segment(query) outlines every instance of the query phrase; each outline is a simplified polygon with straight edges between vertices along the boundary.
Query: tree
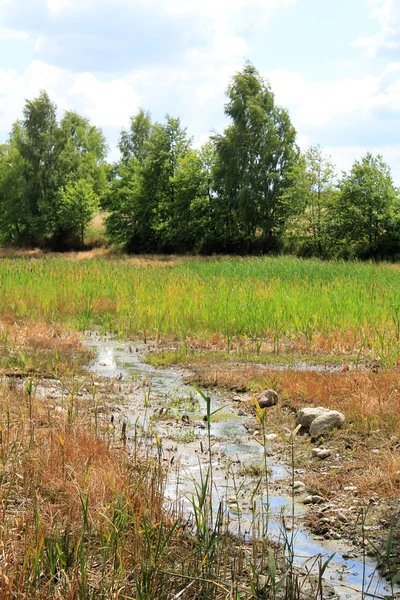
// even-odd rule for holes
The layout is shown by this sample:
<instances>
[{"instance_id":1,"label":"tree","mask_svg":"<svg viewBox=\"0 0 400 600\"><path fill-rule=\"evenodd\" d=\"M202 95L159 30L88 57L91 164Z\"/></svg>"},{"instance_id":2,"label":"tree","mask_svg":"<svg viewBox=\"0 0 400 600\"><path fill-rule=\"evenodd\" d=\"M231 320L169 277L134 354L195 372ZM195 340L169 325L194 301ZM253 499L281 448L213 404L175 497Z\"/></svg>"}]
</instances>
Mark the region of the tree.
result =
<instances>
[{"instance_id":1,"label":"tree","mask_svg":"<svg viewBox=\"0 0 400 600\"><path fill-rule=\"evenodd\" d=\"M17 149L23 160L24 170L25 195L29 211L24 234L29 238L45 238L51 231L55 213L55 206L60 174L57 164L57 157L60 149L59 140L59 131L56 116L56 107L50 100L46 92L42 90L39 97L31 101L27 101L23 111L23 120L13 128L13 138Z\"/></svg>"},{"instance_id":2,"label":"tree","mask_svg":"<svg viewBox=\"0 0 400 600\"><path fill-rule=\"evenodd\" d=\"M9 142L0 146L0 242L4 243L21 239L25 234L25 229L27 226L27 217L29 213L28 201L26 196L24 174L25 164L13 143Z\"/></svg>"},{"instance_id":3,"label":"tree","mask_svg":"<svg viewBox=\"0 0 400 600\"><path fill-rule=\"evenodd\" d=\"M396 244L400 210L399 191L394 185L388 165L384 163L380 155L374 157L370 152L359 161L355 161L349 174L344 174L339 186L340 192L335 204L335 218L333 231L338 245L338 250L341 255L365 258L373 257L392 252Z\"/></svg>"},{"instance_id":4,"label":"tree","mask_svg":"<svg viewBox=\"0 0 400 600\"><path fill-rule=\"evenodd\" d=\"M303 156L302 154L288 175L291 183L284 193L283 198L287 205L287 212L289 216L286 225L286 236L290 247L298 253L311 255L328 256L330 243L328 232L330 224L332 203L335 193L335 169L329 157L324 155L319 145L309 147Z\"/></svg>"},{"instance_id":5,"label":"tree","mask_svg":"<svg viewBox=\"0 0 400 600\"><path fill-rule=\"evenodd\" d=\"M107 192L107 183L105 159L107 148L102 131L91 125L88 120L73 112L67 111L61 122L57 122L56 107L50 100L46 92L42 91L37 99L27 101L23 111L23 119L14 123L10 139L0 159L1 180L0 185L0 235L4 241L14 241L31 244L44 243L56 245L64 243L67 236L71 240L71 233L80 234L82 230L73 231L72 224L67 224L65 218L66 211L62 207L65 191L79 181L85 180L100 200Z\"/></svg>"},{"instance_id":6,"label":"tree","mask_svg":"<svg viewBox=\"0 0 400 600\"><path fill-rule=\"evenodd\" d=\"M68 184L65 189L60 189L60 198L59 221L65 232L79 232L80 242L83 247L84 241L84 236L86 229L99 207L99 202L98 195L94 192L93 187L86 179L80 179Z\"/></svg>"},{"instance_id":7,"label":"tree","mask_svg":"<svg viewBox=\"0 0 400 600\"><path fill-rule=\"evenodd\" d=\"M119 147L121 154L121 161L126 164L131 158L135 157L141 166L143 164L146 153L146 144L150 137L152 128L151 117L150 113L141 109L137 114L131 118L129 130L122 129L119 142Z\"/></svg>"},{"instance_id":8,"label":"tree","mask_svg":"<svg viewBox=\"0 0 400 600\"><path fill-rule=\"evenodd\" d=\"M283 192L288 184L287 174L296 158L297 150L295 143L296 133L286 110L277 106L270 85L261 78L253 65L247 64L242 71L235 75L227 91L228 101L225 107L225 114L232 120L232 124L220 135L214 136L216 151L215 184L217 195L215 203L217 218L222 228L219 232L221 241L228 245L231 240L233 245L242 244L249 248L257 242L264 251L270 248L275 244L281 232L285 219L284 206L281 201Z\"/></svg>"},{"instance_id":9,"label":"tree","mask_svg":"<svg viewBox=\"0 0 400 600\"><path fill-rule=\"evenodd\" d=\"M182 216L181 211L182 195L179 195L179 182L183 180L177 175L182 168L184 157L189 153L191 141L177 119L167 116L164 124L149 124L148 135L136 135L136 125L140 125L139 130L143 133L143 119L147 122L148 114L142 111L131 120L131 135L127 143L127 132L122 132L120 146L125 149L117 169L117 176L112 187L110 206L110 215L107 221L107 230L112 239L131 251L158 251L173 250L182 233L177 228Z\"/></svg>"}]
</instances>

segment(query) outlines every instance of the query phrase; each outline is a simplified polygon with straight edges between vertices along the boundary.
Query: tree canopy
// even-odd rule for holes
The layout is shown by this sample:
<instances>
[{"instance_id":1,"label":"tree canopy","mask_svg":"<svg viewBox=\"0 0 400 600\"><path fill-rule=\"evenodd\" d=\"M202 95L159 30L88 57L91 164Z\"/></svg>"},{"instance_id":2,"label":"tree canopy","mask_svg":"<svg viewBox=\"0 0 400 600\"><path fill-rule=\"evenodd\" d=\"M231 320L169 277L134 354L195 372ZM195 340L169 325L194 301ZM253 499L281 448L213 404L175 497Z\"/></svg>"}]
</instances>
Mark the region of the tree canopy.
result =
<instances>
[{"instance_id":1,"label":"tree canopy","mask_svg":"<svg viewBox=\"0 0 400 600\"><path fill-rule=\"evenodd\" d=\"M76 112L67 111L58 119L57 108L44 90L36 99L26 101L21 118L13 124L9 138L0 148L0 243L47 245L57 248L83 246L89 222L100 209L107 211L106 230L110 241L129 252L257 253L275 251L291 252L301 256L375 258L400 256L400 208L399 191L394 185L389 168L380 157L368 153L339 178L330 159L317 144L301 152L296 143L296 132L287 110L277 105L270 84L263 79L252 64L248 63L231 78L224 112L230 122L222 133L213 133L202 147L196 147L179 118L167 115L162 122L154 122L149 111L142 109L130 118L129 127L121 131L118 145L121 157L114 165L107 164L108 147L102 131Z\"/></svg>"},{"instance_id":2,"label":"tree canopy","mask_svg":"<svg viewBox=\"0 0 400 600\"><path fill-rule=\"evenodd\" d=\"M73 112L66 112L60 123L57 119L56 107L50 100L46 92L42 91L37 99L26 102L23 112L23 118L14 124L8 143L4 146L0 158L0 238L3 242L10 241L32 244L54 243L59 244L76 236L82 240L82 227L86 227L88 222L76 224L75 219L65 219L66 211L64 203L77 188L75 184L83 181L91 188L90 199L91 205L98 205L106 190L105 162L107 150L106 142L101 130L90 124L88 120Z\"/></svg>"}]
</instances>

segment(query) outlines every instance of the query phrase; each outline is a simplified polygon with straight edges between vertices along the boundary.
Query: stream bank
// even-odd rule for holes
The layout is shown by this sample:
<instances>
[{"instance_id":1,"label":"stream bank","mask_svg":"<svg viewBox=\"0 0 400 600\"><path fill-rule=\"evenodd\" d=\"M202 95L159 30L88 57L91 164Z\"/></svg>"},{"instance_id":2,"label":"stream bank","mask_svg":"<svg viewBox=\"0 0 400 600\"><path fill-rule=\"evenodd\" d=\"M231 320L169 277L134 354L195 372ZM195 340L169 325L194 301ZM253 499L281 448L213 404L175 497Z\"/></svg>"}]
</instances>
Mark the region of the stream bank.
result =
<instances>
[{"instance_id":1,"label":"stream bank","mask_svg":"<svg viewBox=\"0 0 400 600\"><path fill-rule=\"evenodd\" d=\"M181 369L158 369L142 361L150 345L134 343L124 343L118 340L91 335L86 338L85 344L95 355L90 368L96 375L113 379L119 387L121 399L118 421L128 423L127 434L129 442L134 444L138 428L154 432L163 440L164 461L172 466L167 485L167 493L171 502L182 503L190 510L190 496L209 462L207 451L207 427L203 418L206 412L205 401L187 381L191 374ZM215 496L215 504L223 502L229 518L231 531L244 537L252 535L252 523L250 507L254 498L254 489L259 478L263 449L253 436L257 426L253 415L241 403L240 397L214 390L211 396L212 410L220 409L210 424ZM305 519L309 517L300 492L295 506L296 518L293 533L295 548L296 564L300 569L309 567L312 557L320 555L325 559L335 553L325 572L325 580L333 586L336 597L344 600L359 598L363 587L371 598L381 598L390 592L390 587L376 574L376 564L367 557L363 560L355 547L340 539L325 539L323 534L314 537L304 525ZM278 437L269 437L268 449L270 516L268 526L268 536L280 540L292 530L290 522L286 521L286 534L282 529L282 511L290 512L291 497L291 471L287 463L287 444ZM301 468L295 471L295 478L300 480L305 470ZM265 503L265 492L257 497L260 504ZM269 436L276 436L275 432L269 432ZM356 505L352 520L358 509Z\"/></svg>"}]
</instances>

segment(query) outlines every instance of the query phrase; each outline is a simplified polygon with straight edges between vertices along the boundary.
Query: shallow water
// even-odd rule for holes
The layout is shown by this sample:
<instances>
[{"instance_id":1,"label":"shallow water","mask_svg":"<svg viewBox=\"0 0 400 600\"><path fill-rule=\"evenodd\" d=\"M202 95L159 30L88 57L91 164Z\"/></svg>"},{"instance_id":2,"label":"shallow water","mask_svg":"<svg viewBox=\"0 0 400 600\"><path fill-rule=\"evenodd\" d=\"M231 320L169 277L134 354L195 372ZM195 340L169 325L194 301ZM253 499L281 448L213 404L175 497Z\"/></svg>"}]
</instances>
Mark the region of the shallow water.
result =
<instances>
[{"instance_id":1,"label":"shallow water","mask_svg":"<svg viewBox=\"0 0 400 600\"><path fill-rule=\"evenodd\" d=\"M96 353L90 368L98 375L129 380L142 387L143 393L160 401L159 407L167 399L193 397L199 402L201 414L206 414L206 403L192 387L184 383L181 372L170 369L158 369L141 361L150 346L136 343L123 343L117 340L90 335L85 340L85 345ZM234 486L224 465L235 459L245 465L262 456L263 448L251 439L244 425L245 417L239 418L233 407L218 394L212 394L212 410L228 405L224 410L224 420L211 424L211 435L219 456L218 463L213 467L214 503L216 507L223 502L229 516L231 531L246 536L251 535L252 525L249 509L244 505L240 514L236 514L236 507L228 502L229 497L234 495ZM309 532L296 523L294 538L296 565L312 565L312 558L320 554L324 560L334 553L336 554L325 572L325 579L334 586L337 597L344 600L361 598L363 567L362 561L342 558L353 550L343 542L330 540L319 541ZM166 491L172 502L182 502L190 511L190 496L194 490L194 482L199 480L208 465L207 452L200 453L199 443L171 443L170 456L178 455L179 469L171 469ZM290 506L290 498L269 495L270 518L268 524L268 536L282 540L282 511ZM370 598L382 598L391 591L376 573L376 565L367 558L365 568L365 590ZM138 411L138 406L123 405L122 409L125 418L132 427L138 420L143 427L147 427L152 409ZM277 481L290 477L284 464L269 464L272 480ZM206 442L206 428L195 423L189 427ZM295 504L296 516L305 512L306 508L303 504ZM165 434L165 422L160 422L154 426ZM285 532L290 537L292 532Z\"/></svg>"}]
</instances>

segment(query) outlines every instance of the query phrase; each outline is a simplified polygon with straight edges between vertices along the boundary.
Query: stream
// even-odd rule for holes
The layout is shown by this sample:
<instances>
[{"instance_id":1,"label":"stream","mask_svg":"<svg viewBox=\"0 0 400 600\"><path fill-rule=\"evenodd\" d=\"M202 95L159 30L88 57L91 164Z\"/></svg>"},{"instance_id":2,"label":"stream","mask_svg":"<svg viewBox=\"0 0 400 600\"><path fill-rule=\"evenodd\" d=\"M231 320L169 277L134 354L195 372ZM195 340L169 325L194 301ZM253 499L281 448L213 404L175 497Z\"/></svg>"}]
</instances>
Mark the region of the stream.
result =
<instances>
[{"instance_id":1,"label":"stream","mask_svg":"<svg viewBox=\"0 0 400 600\"><path fill-rule=\"evenodd\" d=\"M166 485L166 496L170 501L190 512L190 500L202 475L206 473L208 462L207 426L202 417L206 414L206 403L192 386L185 384L183 369L158 369L142 361L149 348L147 344L134 342L129 343L108 337L93 335L85 337L84 344L95 354L90 367L95 374L129 384L128 398L121 403L119 421L127 421L127 434L130 444L138 428L155 431L163 440L164 460L172 464ZM250 510L252 490L248 478L240 476L240 470L263 460L263 450L246 427L250 418L240 408L240 403L227 398L220 392L214 390L211 394L211 411L219 410L209 424L212 442L214 502L216 510L222 500L229 519L229 527L232 532L250 538L253 526ZM295 563L298 567L314 565L313 557L320 555L323 561L335 554L325 571L324 578L334 588L336 597L345 600L361 599L363 583L363 561L352 557L355 549L341 540L318 540L301 525L301 517L306 511L306 506L299 501L295 506L295 529L285 534L294 538ZM279 454L268 458L270 478L268 535L273 539L282 540L282 513L284 509L290 524L291 501L289 484L290 472L286 464L280 461ZM367 598L382 598L390 593L389 585L378 575L375 563L367 557L365 562L364 593ZM274 483L279 492L274 496Z\"/></svg>"}]
</instances>

